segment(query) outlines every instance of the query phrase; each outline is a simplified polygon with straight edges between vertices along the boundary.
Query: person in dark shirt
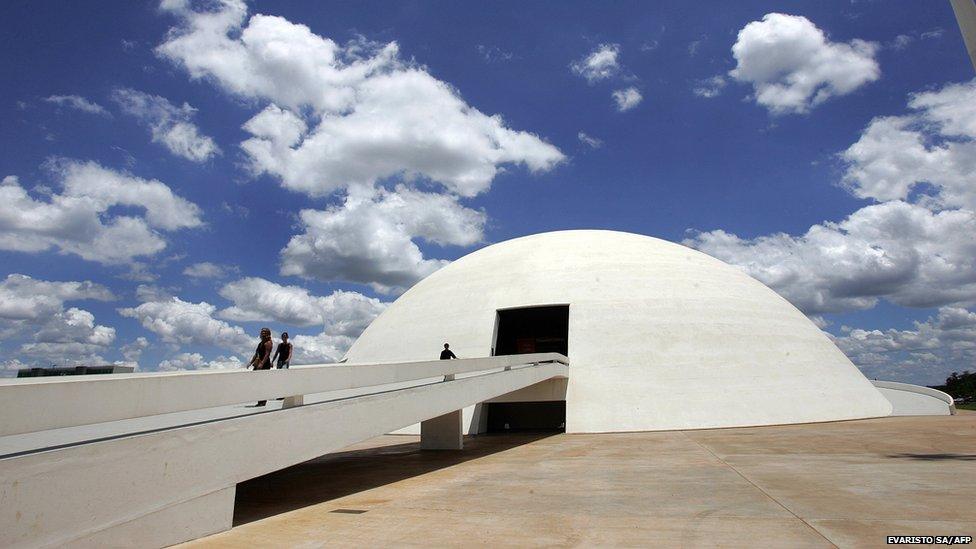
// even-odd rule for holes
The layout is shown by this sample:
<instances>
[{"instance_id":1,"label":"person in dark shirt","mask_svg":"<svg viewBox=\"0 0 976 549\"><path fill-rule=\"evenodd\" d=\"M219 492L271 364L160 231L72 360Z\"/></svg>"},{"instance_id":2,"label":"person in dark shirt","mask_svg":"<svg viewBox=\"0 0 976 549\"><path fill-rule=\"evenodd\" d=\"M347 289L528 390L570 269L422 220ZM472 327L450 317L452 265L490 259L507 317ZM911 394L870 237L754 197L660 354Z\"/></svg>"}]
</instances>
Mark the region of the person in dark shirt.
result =
<instances>
[{"instance_id":1,"label":"person in dark shirt","mask_svg":"<svg viewBox=\"0 0 976 549\"><path fill-rule=\"evenodd\" d=\"M290 365L290 360L292 356L292 345L289 341L289 336L287 332L283 332L281 335L281 343L279 343L272 358L272 362L276 362L276 367L279 369L288 369Z\"/></svg>"},{"instance_id":2,"label":"person in dark shirt","mask_svg":"<svg viewBox=\"0 0 976 549\"><path fill-rule=\"evenodd\" d=\"M449 344L445 342L444 346L444 350L440 354L440 360L458 359L455 355L449 348Z\"/></svg>"},{"instance_id":3,"label":"person in dark shirt","mask_svg":"<svg viewBox=\"0 0 976 549\"><path fill-rule=\"evenodd\" d=\"M261 341L259 342L254 355L247 366L253 366L253 370L268 370L272 368L271 355L273 344L270 328L262 328L260 332ZM266 400L262 400L253 406L260 407L266 405Z\"/></svg>"}]
</instances>

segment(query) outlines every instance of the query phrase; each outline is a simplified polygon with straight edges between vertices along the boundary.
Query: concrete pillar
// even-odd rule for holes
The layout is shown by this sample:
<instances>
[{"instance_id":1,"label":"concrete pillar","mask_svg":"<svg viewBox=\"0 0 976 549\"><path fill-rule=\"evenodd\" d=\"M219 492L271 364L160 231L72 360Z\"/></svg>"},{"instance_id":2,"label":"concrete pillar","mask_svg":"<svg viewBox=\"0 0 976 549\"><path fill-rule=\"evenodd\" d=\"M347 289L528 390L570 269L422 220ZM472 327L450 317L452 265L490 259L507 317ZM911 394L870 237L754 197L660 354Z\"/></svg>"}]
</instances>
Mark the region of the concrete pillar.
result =
<instances>
[{"instance_id":1,"label":"concrete pillar","mask_svg":"<svg viewBox=\"0 0 976 549\"><path fill-rule=\"evenodd\" d=\"M289 408L303 405L303 395L294 395L296 396L285 397L283 400L282 408Z\"/></svg>"},{"instance_id":2,"label":"concrete pillar","mask_svg":"<svg viewBox=\"0 0 976 549\"><path fill-rule=\"evenodd\" d=\"M459 450L463 448L463 433L462 410L456 410L440 416L421 422L421 449L428 450Z\"/></svg>"}]
</instances>

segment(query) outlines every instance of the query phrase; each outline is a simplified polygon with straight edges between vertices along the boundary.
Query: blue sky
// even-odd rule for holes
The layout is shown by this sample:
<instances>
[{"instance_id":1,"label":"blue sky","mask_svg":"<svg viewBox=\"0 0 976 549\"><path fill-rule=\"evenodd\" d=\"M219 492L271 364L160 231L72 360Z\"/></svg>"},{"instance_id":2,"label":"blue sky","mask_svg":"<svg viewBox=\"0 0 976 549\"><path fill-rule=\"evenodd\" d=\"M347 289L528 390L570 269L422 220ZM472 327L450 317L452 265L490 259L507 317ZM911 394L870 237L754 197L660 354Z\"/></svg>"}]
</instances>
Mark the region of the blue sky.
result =
<instances>
[{"instance_id":1,"label":"blue sky","mask_svg":"<svg viewBox=\"0 0 976 549\"><path fill-rule=\"evenodd\" d=\"M976 82L948 2L791 2L726 2L704 10L688 3L460 2L167 2L60 3L6 2L1 9L0 174L0 225L2 369L78 361L137 362L141 370L238 366L259 326L290 330L306 361L337 359L362 328L406 287L442 264L484 245L542 231L572 228L620 229L685 243L744 268L813 317L869 376L931 384L973 364L976 336L974 248L976 169L970 160L976 137Z\"/></svg>"}]
</instances>

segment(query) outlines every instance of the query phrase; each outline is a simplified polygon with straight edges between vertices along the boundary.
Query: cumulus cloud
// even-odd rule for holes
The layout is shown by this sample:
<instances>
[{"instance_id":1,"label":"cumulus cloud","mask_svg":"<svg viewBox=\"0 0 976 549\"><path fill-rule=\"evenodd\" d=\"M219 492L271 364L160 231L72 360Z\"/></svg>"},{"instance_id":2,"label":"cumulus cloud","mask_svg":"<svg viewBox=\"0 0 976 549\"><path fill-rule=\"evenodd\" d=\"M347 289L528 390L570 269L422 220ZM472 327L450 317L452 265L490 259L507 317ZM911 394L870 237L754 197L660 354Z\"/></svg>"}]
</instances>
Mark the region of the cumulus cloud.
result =
<instances>
[{"instance_id":1,"label":"cumulus cloud","mask_svg":"<svg viewBox=\"0 0 976 549\"><path fill-rule=\"evenodd\" d=\"M59 160L48 163L47 168L62 186L62 193L28 192L14 176L5 177L0 184L0 249L24 252L39 252L54 248L61 252L77 255L87 260L110 264L124 263L138 256L152 255L165 248L166 242L159 231L172 231L201 225L200 210L196 205L174 194L170 188L160 181L141 179L130 174L105 168L94 162ZM115 214L112 210L116 205L144 209L144 216Z\"/></svg>"},{"instance_id":2,"label":"cumulus cloud","mask_svg":"<svg viewBox=\"0 0 976 549\"><path fill-rule=\"evenodd\" d=\"M27 365L19 360L8 369L12 371L21 367L55 364L59 365L88 364L105 362L99 353L105 352L115 339L115 328L96 324L94 315L88 311L75 307L65 309L65 302L83 300L113 301L115 297L106 287L87 281L44 281L20 274L10 274L0 284L0 332L6 341L25 337L31 340L20 345L19 352L28 358Z\"/></svg>"},{"instance_id":3,"label":"cumulus cloud","mask_svg":"<svg viewBox=\"0 0 976 549\"><path fill-rule=\"evenodd\" d=\"M315 296L302 287L290 285L280 285L261 278L247 277L224 285L220 290L220 295L233 302L233 306L220 311L219 316L234 321L273 321L296 326L324 326L326 332L335 335L357 336L388 305L376 299L354 292L338 290L327 296Z\"/></svg>"},{"instance_id":4,"label":"cumulus cloud","mask_svg":"<svg viewBox=\"0 0 976 549\"><path fill-rule=\"evenodd\" d=\"M317 335L298 335L293 338L293 344L294 358L291 364L309 364L338 362L356 339L350 336L322 333Z\"/></svg>"},{"instance_id":5,"label":"cumulus cloud","mask_svg":"<svg viewBox=\"0 0 976 549\"><path fill-rule=\"evenodd\" d=\"M715 76L705 79L697 81L693 89L693 93L697 96L704 98L713 98L720 95L727 82L725 78L721 75L715 75Z\"/></svg>"},{"instance_id":6,"label":"cumulus cloud","mask_svg":"<svg viewBox=\"0 0 976 549\"><path fill-rule=\"evenodd\" d=\"M221 152L212 138L201 134L196 125L191 120L197 110L186 103L178 107L165 98L126 88L115 89L112 96L125 113L135 117L150 129L153 142L162 144L173 154L195 162L202 162Z\"/></svg>"},{"instance_id":7,"label":"cumulus cloud","mask_svg":"<svg viewBox=\"0 0 976 549\"><path fill-rule=\"evenodd\" d=\"M187 353L183 352L176 355L168 359L161 361L157 367L158 371L201 370L216 370L239 369L243 368L247 365L236 356L219 356L212 360L208 361L199 353Z\"/></svg>"},{"instance_id":8,"label":"cumulus cloud","mask_svg":"<svg viewBox=\"0 0 976 549\"><path fill-rule=\"evenodd\" d=\"M619 44L608 43L606 44L601 44L587 55L580 59L570 64L571 71L576 74L584 78L591 84L595 82L609 78L617 74L621 69L618 59L620 48Z\"/></svg>"},{"instance_id":9,"label":"cumulus cloud","mask_svg":"<svg viewBox=\"0 0 976 549\"><path fill-rule=\"evenodd\" d=\"M632 86L627 88L617 90L612 93L612 97L616 105L617 110L620 112L628 111L634 108L642 101L643 97L639 90L635 87Z\"/></svg>"},{"instance_id":10,"label":"cumulus cloud","mask_svg":"<svg viewBox=\"0 0 976 549\"><path fill-rule=\"evenodd\" d=\"M951 307L938 308L937 314L924 321L914 322L914 329L902 330L892 329L884 330L844 329L845 335L833 338L837 344L868 377L929 385L940 384L951 372L971 369L976 357L976 313L963 308Z\"/></svg>"},{"instance_id":11,"label":"cumulus cloud","mask_svg":"<svg viewBox=\"0 0 976 549\"><path fill-rule=\"evenodd\" d=\"M244 1L221 0L209 11L193 11L188 2L167 2L162 6L181 21L156 49L158 55L185 69L192 79L204 79L235 96L266 105L242 127L251 136L240 144L254 173L275 176L284 187L315 197L341 196L344 204L324 211L302 211L302 234L294 236L282 256L282 273L316 278L355 281L390 291L413 282L442 265L443 261L424 257L416 241L466 245L479 241L485 215L460 206L459 200L486 192L499 172L520 165L532 172L548 171L565 159L560 150L532 133L510 129L500 115L487 115L466 103L457 89L433 77L424 66L400 57L397 43L378 44L359 38L343 45L281 17L258 14L249 17ZM401 217L402 203L426 222L398 217L398 222L379 217L385 211ZM414 206L430 207L436 211L417 211Z\"/></svg>"},{"instance_id":12,"label":"cumulus cloud","mask_svg":"<svg viewBox=\"0 0 976 549\"><path fill-rule=\"evenodd\" d=\"M861 208L840 222L828 221L813 226L804 234L796 236L780 233L744 238L719 230L694 234L684 243L738 266L773 288L809 314L869 309L881 298L908 307L969 306L976 302L976 198L976 148L976 82L948 85L940 89L912 95L909 100L910 114L872 119L858 141L840 155L848 166L842 182L855 195L881 202Z\"/></svg>"},{"instance_id":13,"label":"cumulus cloud","mask_svg":"<svg viewBox=\"0 0 976 549\"><path fill-rule=\"evenodd\" d=\"M18 359L14 358L15 359L8 359L0 362L0 377L12 377L16 376L16 372L21 369L33 367L35 365L22 362Z\"/></svg>"},{"instance_id":14,"label":"cumulus cloud","mask_svg":"<svg viewBox=\"0 0 976 549\"><path fill-rule=\"evenodd\" d=\"M223 266L210 262L198 262L188 266L183 270L183 274L192 278L222 278L227 275L229 269Z\"/></svg>"},{"instance_id":15,"label":"cumulus cloud","mask_svg":"<svg viewBox=\"0 0 976 549\"><path fill-rule=\"evenodd\" d=\"M267 100L273 103L243 126L253 137L242 144L256 172L278 176L284 186L315 196L326 196L349 185L371 185L387 177L426 178L459 195L472 196L485 191L504 164L523 164L533 171L547 171L565 158L558 149L530 133L508 129L500 116L489 116L466 104L456 89L432 77L424 68L399 59L397 43L375 44L360 39L344 46L312 33L308 27L275 16L255 15L246 21L246 6L241 2L225 0L218 11L202 12L174 9L183 21L156 50L162 56L184 67L193 78L208 78L227 92L246 98Z\"/></svg>"},{"instance_id":16,"label":"cumulus cloud","mask_svg":"<svg viewBox=\"0 0 976 549\"><path fill-rule=\"evenodd\" d=\"M53 282L36 279L26 275L13 273L8 275L0 284L0 319L13 320L37 320L50 317L62 310L65 301L88 300L108 301L116 299L112 292L105 286L88 281Z\"/></svg>"},{"instance_id":17,"label":"cumulus cloud","mask_svg":"<svg viewBox=\"0 0 976 549\"><path fill-rule=\"evenodd\" d=\"M683 243L725 261L740 266L748 273L776 290L804 312L811 314L867 309L873 307L881 296L902 306L927 307L949 304L968 304L976 302L976 240L972 236L976 230L976 214L967 210L950 210L935 212L921 206L900 201L893 201L864 207L839 222L825 222L811 227L804 235L796 236L780 233L745 239L719 230L695 234Z\"/></svg>"},{"instance_id":18,"label":"cumulus cloud","mask_svg":"<svg viewBox=\"0 0 976 549\"><path fill-rule=\"evenodd\" d=\"M104 107L81 96L75 95L51 95L43 100L47 102L81 111L87 113L110 117L111 115Z\"/></svg>"},{"instance_id":19,"label":"cumulus cloud","mask_svg":"<svg viewBox=\"0 0 976 549\"><path fill-rule=\"evenodd\" d=\"M735 80L752 85L755 101L774 114L803 113L831 98L848 94L880 77L880 68L875 58L879 44L858 39L846 43L830 41L823 32L805 17L770 12L760 21L750 22L741 29L731 51L738 65L728 73Z\"/></svg>"},{"instance_id":20,"label":"cumulus cloud","mask_svg":"<svg viewBox=\"0 0 976 549\"><path fill-rule=\"evenodd\" d=\"M940 89L912 95L908 103L911 113L900 116L886 116L873 119L861 134L860 139L840 155L847 165L843 182L856 196L883 201L909 198L914 190L934 188L935 192L925 194L922 199L938 207L961 207L976 210L976 79L967 83L949 84Z\"/></svg>"},{"instance_id":21,"label":"cumulus cloud","mask_svg":"<svg viewBox=\"0 0 976 549\"><path fill-rule=\"evenodd\" d=\"M413 238L440 245L470 246L482 240L486 214L462 206L452 196L418 191L399 185L395 190L352 190L342 204L323 211L302 209L300 216L303 233L293 236L281 254L281 274L326 280L340 280L368 284L378 291L386 293L399 292L446 264L443 260L425 258Z\"/></svg>"},{"instance_id":22,"label":"cumulus cloud","mask_svg":"<svg viewBox=\"0 0 976 549\"><path fill-rule=\"evenodd\" d=\"M230 320L243 321L272 321L299 326L322 326L322 332L316 335L292 334L294 364L308 364L338 361L369 323L385 309L388 304L355 292L338 290L327 296L315 296L299 286L280 285L261 278L249 277L225 285L220 291L221 296L235 303L218 314Z\"/></svg>"},{"instance_id":23,"label":"cumulus cloud","mask_svg":"<svg viewBox=\"0 0 976 549\"><path fill-rule=\"evenodd\" d=\"M584 132L580 131L577 136L579 141L584 144L594 149L601 148L603 145L603 141L597 138L593 137L589 135Z\"/></svg>"},{"instance_id":24,"label":"cumulus cloud","mask_svg":"<svg viewBox=\"0 0 976 549\"><path fill-rule=\"evenodd\" d=\"M141 335L134 340L122 346L120 350L126 361L135 367L138 367L138 362L142 354L150 345L149 340Z\"/></svg>"},{"instance_id":25,"label":"cumulus cloud","mask_svg":"<svg viewBox=\"0 0 976 549\"><path fill-rule=\"evenodd\" d=\"M218 308L206 302L195 303L184 301L176 297L168 297L159 296L159 300L147 301L135 307L118 309L120 315L138 320L144 328L156 334L165 342L180 345L210 345L241 353L247 353L256 343L255 338L249 337L241 327L231 325L226 322L212 317Z\"/></svg>"}]
</instances>

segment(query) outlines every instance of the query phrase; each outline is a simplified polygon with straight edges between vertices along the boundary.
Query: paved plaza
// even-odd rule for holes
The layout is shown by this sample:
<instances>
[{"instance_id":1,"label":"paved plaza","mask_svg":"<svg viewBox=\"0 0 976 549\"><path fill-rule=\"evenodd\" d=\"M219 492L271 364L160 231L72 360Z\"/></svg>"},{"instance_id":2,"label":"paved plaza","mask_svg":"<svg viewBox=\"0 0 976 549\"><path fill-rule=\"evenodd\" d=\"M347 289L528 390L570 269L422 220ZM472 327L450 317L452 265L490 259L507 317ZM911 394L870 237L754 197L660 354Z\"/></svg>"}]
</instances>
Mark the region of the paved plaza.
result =
<instances>
[{"instance_id":1,"label":"paved plaza","mask_svg":"<svg viewBox=\"0 0 976 549\"><path fill-rule=\"evenodd\" d=\"M976 413L961 411L958 416L892 418L789 426L617 434L487 435L467 438L465 451L420 452L417 436L385 436L239 485L234 529L187 544L194 547L445 546L691 546L864 547L885 545L887 535L976 535Z\"/></svg>"}]
</instances>

